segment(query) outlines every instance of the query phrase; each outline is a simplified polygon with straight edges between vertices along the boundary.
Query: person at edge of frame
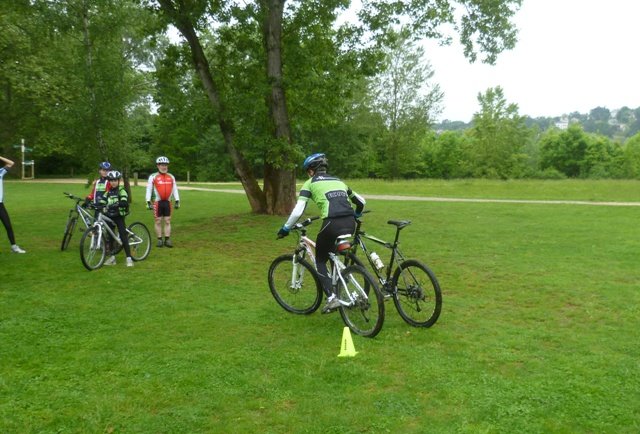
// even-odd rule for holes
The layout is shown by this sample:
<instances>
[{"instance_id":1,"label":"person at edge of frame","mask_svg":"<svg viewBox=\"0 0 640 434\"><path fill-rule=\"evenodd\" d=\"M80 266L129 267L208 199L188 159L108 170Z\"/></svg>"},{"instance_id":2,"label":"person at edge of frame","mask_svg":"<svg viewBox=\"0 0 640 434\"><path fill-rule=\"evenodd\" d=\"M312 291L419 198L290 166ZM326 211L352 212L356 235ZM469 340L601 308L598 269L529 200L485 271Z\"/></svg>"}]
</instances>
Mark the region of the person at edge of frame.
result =
<instances>
[{"instance_id":1,"label":"person at edge of frame","mask_svg":"<svg viewBox=\"0 0 640 434\"><path fill-rule=\"evenodd\" d=\"M16 244L15 236L14 233L9 215L4 204L4 199L3 180L5 175L14 164L13 160L0 156L0 161L4 163L4 166L0 170L0 218L5 228L11 247L11 252L14 253L23 254L27 252Z\"/></svg>"}]
</instances>

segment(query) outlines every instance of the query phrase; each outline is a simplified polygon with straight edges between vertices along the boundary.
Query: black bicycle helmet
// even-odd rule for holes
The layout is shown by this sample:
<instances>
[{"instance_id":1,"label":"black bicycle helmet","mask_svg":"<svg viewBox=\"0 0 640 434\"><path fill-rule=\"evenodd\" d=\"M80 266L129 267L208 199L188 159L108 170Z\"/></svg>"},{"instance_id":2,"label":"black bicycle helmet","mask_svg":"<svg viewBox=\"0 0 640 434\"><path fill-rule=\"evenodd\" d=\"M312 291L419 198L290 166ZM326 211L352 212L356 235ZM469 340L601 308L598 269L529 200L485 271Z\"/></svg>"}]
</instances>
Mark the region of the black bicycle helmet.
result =
<instances>
[{"instance_id":1,"label":"black bicycle helmet","mask_svg":"<svg viewBox=\"0 0 640 434\"><path fill-rule=\"evenodd\" d=\"M305 171L309 169L315 170L321 167L328 168L328 161L324 153L317 153L309 156L304 160L303 167Z\"/></svg>"},{"instance_id":2,"label":"black bicycle helmet","mask_svg":"<svg viewBox=\"0 0 640 434\"><path fill-rule=\"evenodd\" d=\"M109 170L111 168L111 164L107 161L106 161L99 163L99 169Z\"/></svg>"}]
</instances>

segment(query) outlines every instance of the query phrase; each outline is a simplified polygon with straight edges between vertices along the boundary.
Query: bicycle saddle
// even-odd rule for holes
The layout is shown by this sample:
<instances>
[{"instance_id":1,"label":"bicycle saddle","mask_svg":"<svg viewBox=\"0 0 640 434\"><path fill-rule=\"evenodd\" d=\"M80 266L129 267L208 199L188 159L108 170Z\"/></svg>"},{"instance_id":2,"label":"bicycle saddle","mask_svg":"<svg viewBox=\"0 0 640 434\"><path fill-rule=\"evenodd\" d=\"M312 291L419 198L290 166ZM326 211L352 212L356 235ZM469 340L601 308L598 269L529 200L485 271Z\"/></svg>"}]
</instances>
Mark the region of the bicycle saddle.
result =
<instances>
[{"instance_id":1,"label":"bicycle saddle","mask_svg":"<svg viewBox=\"0 0 640 434\"><path fill-rule=\"evenodd\" d=\"M387 223L398 227L398 229L401 229L411 224L411 221L407 220L399 220L401 221L393 220L389 220Z\"/></svg>"},{"instance_id":2,"label":"bicycle saddle","mask_svg":"<svg viewBox=\"0 0 640 434\"><path fill-rule=\"evenodd\" d=\"M351 241L347 238L349 238L353 235L341 235L337 237L336 242L336 249L337 253L341 253L351 248Z\"/></svg>"}]
</instances>

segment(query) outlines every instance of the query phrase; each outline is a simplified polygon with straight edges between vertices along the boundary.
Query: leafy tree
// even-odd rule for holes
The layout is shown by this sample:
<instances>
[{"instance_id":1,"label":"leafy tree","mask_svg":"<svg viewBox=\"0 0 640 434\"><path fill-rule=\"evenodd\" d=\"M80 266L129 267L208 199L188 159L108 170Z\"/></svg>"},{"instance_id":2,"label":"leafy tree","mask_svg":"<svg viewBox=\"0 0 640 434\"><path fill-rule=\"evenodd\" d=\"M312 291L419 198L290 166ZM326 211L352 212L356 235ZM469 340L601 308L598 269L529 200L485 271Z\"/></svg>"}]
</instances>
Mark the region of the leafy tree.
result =
<instances>
[{"instance_id":1,"label":"leafy tree","mask_svg":"<svg viewBox=\"0 0 640 434\"><path fill-rule=\"evenodd\" d=\"M621 166L623 154L621 147L606 137L601 135L590 135L585 152L584 158L581 165L580 173L582 177L595 178L621 177L623 175Z\"/></svg>"},{"instance_id":2,"label":"leafy tree","mask_svg":"<svg viewBox=\"0 0 640 434\"><path fill-rule=\"evenodd\" d=\"M301 160L306 149L299 145L310 131L317 131L334 120L353 81L354 68L359 68L359 58L352 53L340 53L339 37L330 25L335 20L334 5L327 1L321 4L305 3L288 10L284 24L284 2L261 2L249 5L235 5L231 8L195 2L188 7L169 1L161 1L161 10L181 31L190 46L191 56L210 103L227 151L242 182L254 212L260 212L284 214L289 211L295 198L295 163ZM198 15L209 18L219 23L215 30L200 26L201 38L196 33L196 28L201 22L191 18ZM286 99L284 92L282 49L286 49L286 53L290 63ZM264 190L259 189L256 179L256 173L264 177ZM285 24L287 38L282 38L282 26ZM289 125L290 112L295 122Z\"/></svg>"},{"instance_id":3,"label":"leafy tree","mask_svg":"<svg viewBox=\"0 0 640 434\"><path fill-rule=\"evenodd\" d=\"M607 122L611 118L611 114L610 110L605 107L596 107L590 111L589 118L595 121L602 121Z\"/></svg>"},{"instance_id":4,"label":"leafy tree","mask_svg":"<svg viewBox=\"0 0 640 434\"><path fill-rule=\"evenodd\" d=\"M627 130L627 134L629 138L635 135L639 132L640 132L640 107L639 107L634 110L633 111L633 120L629 125Z\"/></svg>"},{"instance_id":5,"label":"leafy tree","mask_svg":"<svg viewBox=\"0 0 640 434\"><path fill-rule=\"evenodd\" d=\"M444 97L439 85L430 83L434 73L430 64L424 61L424 49L410 42L407 34L399 34L393 44L385 51L386 57L385 70L373 79L372 91L374 95L373 108L383 119L387 128L384 138L385 146L381 151L381 159L385 176L390 178L405 177L417 174L417 168L420 138L425 135L440 109L439 105Z\"/></svg>"},{"instance_id":6,"label":"leafy tree","mask_svg":"<svg viewBox=\"0 0 640 434\"><path fill-rule=\"evenodd\" d=\"M507 103L502 88L498 87L490 88L483 94L479 94L478 98L481 108L473 117L473 126L469 132L469 136L473 139L472 147L469 151L475 163L474 176L508 178L522 173L524 160L523 149L532 132L526 126L525 117L518 115L518 105Z\"/></svg>"},{"instance_id":7,"label":"leafy tree","mask_svg":"<svg viewBox=\"0 0 640 434\"><path fill-rule=\"evenodd\" d=\"M551 167L569 177L579 177L581 173L582 162L584 158L588 146L589 140L587 135L579 124L571 124L568 129L564 131L557 130L550 130L540 139L540 166L543 171Z\"/></svg>"},{"instance_id":8,"label":"leafy tree","mask_svg":"<svg viewBox=\"0 0 640 434\"><path fill-rule=\"evenodd\" d=\"M64 74L59 61L65 54L65 50L56 50L58 37L52 36L48 30L47 17L39 13L37 8L29 2L0 2L0 26L3 30L0 34L0 97L0 144L14 145L25 139L28 146L34 146L36 156L46 150L47 141L53 141L64 132L64 128L59 128L56 124L66 96L62 78ZM64 156L72 155L64 146L58 146L57 150Z\"/></svg>"},{"instance_id":9,"label":"leafy tree","mask_svg":"<svg viewBox=\"0 0 640 434\"><path fill-rule=\"evenodd\" d=\"M360 18L365 22L374 40L383 41L389 37L389 30L403 23L416 39L426 38L439 40L444 44L451 43L452 35L445 30L452 28L459 30L458 38L463 47L464 55L472 62L477 61L479 52L483 54L482 61L493 65L501 52L513 48L517 40L517 31L510 20L519 8L522 0L497 0L493 1L475 0L362 0L363 7L359 14Z\"/></svg>"},{"instance_id":10,"label":"leafy tree","mask_svg":"<svg viewBox=\"0 0 640 434\"><path fill-rule=\"evenodd\" d=\"M623 173L625 177L640 179L640 133L633 136L626 141L623 147Z\"/></svg>"},{"instance_id":11,"label":"leafy tree","mask_svg":"<svg viewBox=\"0 0 640 434\"><path fill-rule=\"evenodd\" d=\"M287 213L294 201L293 165L306 152L306 136L314 131L323 131L317 126L325 120L336 121L335 112L348 113L343 104L330 104L347 96L354 79L376 70L375 57L375 45L355 50L357 39L364 35L366 29L347 25L334 29L337 11L349 5L341 1L287 3L283 0L262 0L254 2L231 2L225 3L198 1L187 3L168 0L159 0L160 9L165 17L179 29L189 45L194 65L213 110L228 152L254 212ZM520 0L503 0L494 2L461 1L467 13L461 18L462 38L466 55L475 60L475 51L486 51L488 61L494 60L497 54L515 43L515 31L509 20ZM375 40L384 41L391 25L403 16L410 16L414 33L440 38L439 25L454 22L454 5L444 1L433 5L424 2L402 2L398 9L388 2L372 1L364 4L361 16ZM253 69L259 59L264 59L262 79L252 73L252 89L259 89L266 104L266 121L255 116L239 119L234 112L234 97L226 93L226 85L234 81L229 72L240 72L224 62L224 57L215 55L225 51L232 58L239 55ZM260 161L264 164L265 191L260 190L251 169L251 161ZM248 121L260 135L254 135L253 144L241 143L252 136L241 131ZM391 21L386 20L384 12L390 7L395 10ZM316 106L309 103L318 99L318 95L325 97L325 103ZM325 83L334 83L333 93L324 92ZM262 40L262 53L255 48L255 40ZM353 74L351 80L346 72L338 73L338 67ZM204 45L202 36L211 34ZM213 21L216 27L206 26ZM317 113L308 113L311 107Z\"/></svg>"},{"instance_id":12,"label":"leafy tree","mask_svg":"<svg viewBox=\"0 0 640 434\"><path fill-rule=\"evenodd\" d=\"M461 131L446 131L440 134L433 134L425 137L423 144L423 156L424 168L423 173L428 177L450 179L467 177L471 175L469 160L466 155L467 146L465 142L469 139Z\"/></svg>"},{"instance_id":13,"label":"leafy tree","mask_svg":"<svg viewBox=\"0 0 640 434\"><path fill-rule=\"evenodd\" d=\"M133 149L127 130L129 112L143 99L147 91L143 72L138 69L142 29L139 23L146 22L145 12L129 1L113 2L109 0L71 0L64 2L3 2L3 7L10 5L7 12L11 16L12 30L8 40L19 43L16 53L26 68L18 74L0 72L11 91L11 110L19 115L13 119L15 131L9 134L26 136L28 142L35 144L34 155L41 166L57 173L61 170L95 168L97 159L110 159L123 169L129 168Z\"/></svg>"},{"instance_id":14,"label":"leafy tree","mask_svg":"<svg viewBox=\"0 0 640 434\"><path fill-rule=\"evenodd\" d=\"M618 128L610 122L611 118L611 114L610 110L604 107L596 107L590 111L589 115L586 120L583 121L583 127L586 132L599 134L611 137L615 134Z\"/></svg>"},{"instance_id":15,"label":"leafy tree","mask_svg":"<svg viewBox=\"0 0 640 434\"><path fill-rule=\"evenodd\" d=\"M616 114L615 118L620 124L624 124L627 125L632 123L635 119L634 115L633 110L626 106L624 106L618 110Z\"/></svg>"}]
</instances>

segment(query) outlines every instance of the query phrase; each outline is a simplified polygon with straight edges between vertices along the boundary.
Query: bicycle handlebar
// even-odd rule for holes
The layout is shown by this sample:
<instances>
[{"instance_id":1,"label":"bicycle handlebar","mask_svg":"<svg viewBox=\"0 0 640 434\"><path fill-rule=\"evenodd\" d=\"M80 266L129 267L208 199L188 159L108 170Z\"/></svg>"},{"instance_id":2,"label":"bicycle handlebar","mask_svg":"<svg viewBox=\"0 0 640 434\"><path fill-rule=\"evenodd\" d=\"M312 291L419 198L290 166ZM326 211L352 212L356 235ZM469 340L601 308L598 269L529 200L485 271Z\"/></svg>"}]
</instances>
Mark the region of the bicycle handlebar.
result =
<instances>
[{"instance_id":1,"label":"bicycle handlebar","mask_svg":"<svg viewBox=\"0 0 640 434\"><path fill-rule=\"evenodd\" d=\"M77 196L76 196L67 192L63 192L64 195L71 199L78 200L82 200L84 199Z\"/></svg>"},{"instance_id":2,"label":"bicycle handlebar","mask_svg":"<svg viewBox=\"0 0 640 434\"><path fill-rule=\"evenodd\" d=\"M309 225L314 221L320 218L319 216L313 216L315 217L310 217L300 222L298 222L290 229L293 230L301 230L305 227ZM282 235L278 234L277 239L281 239L285 237L287 235Z\"/></svg>"},{"instance_id":3,"label":"bicycle handlebar","mask_svg":"<svg viewBox=\"0 0 640 434\"><path fill-rule=\"evenodd\" d=\"M76 204L78 204L83 201L85 200L85 198L79 197L74 195L67 192L62 193L69 198L76 201Z\"/></svg>"},{"instance_id":4,"label":"bicycle handlebar","mask_svg":"<svg viewBox=\"0 0 640 434\"><path fill-rule=\"evenodd\" d=\"M301 222L296 223L292 228L293 229L298 230L309 225L314 221L320 218L319 216L313 216L315 217L310 217L306 219Z\"/></svg>"}]
</instances>

